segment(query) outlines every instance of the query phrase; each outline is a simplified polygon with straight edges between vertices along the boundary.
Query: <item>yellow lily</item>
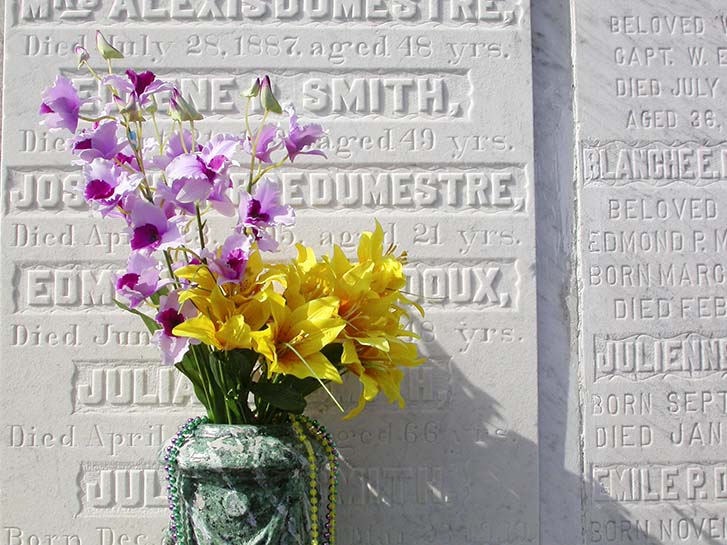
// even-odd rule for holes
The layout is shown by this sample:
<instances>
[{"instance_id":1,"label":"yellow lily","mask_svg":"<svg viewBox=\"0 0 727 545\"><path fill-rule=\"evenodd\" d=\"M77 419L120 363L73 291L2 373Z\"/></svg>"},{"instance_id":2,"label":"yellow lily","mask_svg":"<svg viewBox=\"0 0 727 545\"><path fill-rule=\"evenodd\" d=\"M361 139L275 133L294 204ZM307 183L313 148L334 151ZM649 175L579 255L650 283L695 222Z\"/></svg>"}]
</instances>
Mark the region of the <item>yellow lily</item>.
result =
<instances>
[{"instance_id":1,"label":"yellow lily","mask_svg":"<svg viewBox=\"0 0 727 545\"><path fill-rule=\"evenodd\" d=\"M397 402L400 408L404 407L405 403L400 391L400 385L404 375L399 367L413 367L421 364L424 360L418 357L415 345L397 340L399 342L391 342L390 349L386 352L369 347L357 352L344 342L344 350L342 362L347 363L347 368L358 377L362 385L362 390L357 406L346 415L344 419L350 419L359 414L366 404L374 399L380 391L385 394L390 403Z\"/></svg>"},{"instance_id":2,"label":"yellow lily","mask_svg":"<svg viewBox=\"0 0 727 545\"><path fill-rule=\"evenodd\" d=\"M321 352L324 347L332 343L346 325L337 315L339 301L334 297L324 297L307 302L295 309L280 305L273 306L273 320L269 327L257 337L255 349L268 360L268 376L277 373L295 376L302 379L312 377L322 381L330 380L341 384L342 379L337 369Z\"/></svg>"}]
</instances>

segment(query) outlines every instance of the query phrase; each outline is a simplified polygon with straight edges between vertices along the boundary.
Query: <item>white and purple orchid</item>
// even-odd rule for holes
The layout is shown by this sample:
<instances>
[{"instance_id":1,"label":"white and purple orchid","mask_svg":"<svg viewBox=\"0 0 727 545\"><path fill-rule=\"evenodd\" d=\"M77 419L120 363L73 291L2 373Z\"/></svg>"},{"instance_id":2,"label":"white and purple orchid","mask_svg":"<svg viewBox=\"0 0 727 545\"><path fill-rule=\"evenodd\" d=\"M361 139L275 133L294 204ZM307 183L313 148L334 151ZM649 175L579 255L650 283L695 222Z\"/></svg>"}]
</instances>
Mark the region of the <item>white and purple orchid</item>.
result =
<instances>
[{"instance_id":1,"label":"white and purple orchid","mask_svg":"<svg viewBox=\"0 0 727 545\"><path fill-rule=\"evenodd\" d=\"M42 95L42 101L39 110L39 114L44 116L42 121L49 129L66 129L72 133L76 132L78 125L81 106L90 101L80 98L75 88L69 79L63 76L58 75L53 86L46 89Z\"/></svg>"},{"instance_id":2,"label":"white and purple orchid","mask_svg":"<svg viewBox=\"0 0 727 545\"><path fill-rule=\"evenodd\" d=\"M121 275L116 277L116 290L118 295L127 301L130 308L135 308L148 298L170 282L169 280L161 280L160 275L160 266L159 261L152 257L139 252L132 252L129 257L126 272Z\"/></svg>"},{"instance_id":3,"label":"white and purple orchid","mask_svg":"<svg viewBox=\"0 0 727 545\"><path fill-rule=\"evenodd\" d=\"M154 318L161 327L153 335L152 342L159 347L162 355L162 364L167 365L173 365L180 362L189 347L190 339L186 337L179 337L173 334L174 327L195 316L197 312L191 301L187 301L180 306L177 292L173 291L166 295L161 297L158 312Z\"/></svg>"},{"instance_id":4,"label":"white and purple orchid","mask_svg":"<svg viewBox=\"0 0 727 545\"><path fill-rule=\"evenodd\" d=\"M224 215L234 215L234 208L227 191L233 186L228 173L229 167L237 164L232 158L240 143L240 139L232 135L222 134L216 136L211 140L198 152L181 154L174 158L165 169L166 176L171 185L171 193L179 203L198 203L208 200L210 205Z\"/></svg>"},{"instance_id":5,"label":"white and purple orchid","mask_svg":"<svg viewBox=\"0 0 727 545\"><path fill-rule=\"evenodd\" d=\"M299 125L298 118L292 107L286 110L289 115L289 130L288 134L284 136L283 141L291 163L299 155L316 155L325 157L325 154L320 150L315 149L303 151L306 148L316 143L325 133L324 129L318 124Z\"/></svg>"},{"instance_id":6,"label":"white and purple orchid","mask_svg":"<svg viewBox=\"0 0 727 545\"><path fill-rule=\"evenodd\" d=\"M134 192L141 181L141 176L128 173L111 162L100 158L98 158L83 166L83 172L85 183L83 190L83 194L90 207L100 212L102 216L113 215L117 216L122 215L117 209L124 197Z\"/></svg>"},{"instance_id":7,"label":"white and purple orchid","mask_svg":"<svg viewBox=\"0 0 727 545\"><path fill-rule=\"evenodd\" d=\"M125 76L118 74L111 74L103 77L103 84L114 88L118 93L122 103L126 105L136 104L141 108L146 108L151 105L151 97L155 94L164 91L169 91L173 88L171 84L157 79L154 73L150 71L136 72L133 70L126 70Z\"/></svg>"},{"instance_id":8,"label":"white and purple orchid","mask_svg":"<svg viewBox=\"0 0 727 545\"><path fill-rule=\"evenodd\" d=\"M203 147L200 143L195 143L192 134L190 130L185 129L181 133L178 131L173 132L165 143L162 154L154 157L152 161L155 167L163 170L176 158L187 153L197 153L202 151ZM151 140L151 143L144 149L152 152L158 152L159 147L155 140Z\"/></svg>"},{"instance_id":9,"label":"white and purple orchid","mask_svg":"<svg viewBox=\"0 0 727 545\"><path fill-rule=\"evenodd\" d=\"M277 138L279 129L276 125L271 124L267 124L260 128L256 136L248 135L243 144L243 150L249 154L253 154L253 147L255 150L255 157L261 162L269 164L273 162L271 154L282 146L282 142Z\"/></svg>"},{"instance_id":10,"label":"white and purple orchid","mask_svg":"<svg viewBox=\"0 0 727 545\"><path fill-rule=\"evenodd\" d=\"M83 161L89 163L95 159L100 158L108 160L113 160L129 145L126 141L118 138L118 123L113 120L105 120L95 124L91 128L83 130L69 141L70 147L72 153L77 156Z\"/></svg>"},{"instance_id":11,"label":"white and purple orchid","mask_svg":"<svg viewBox=\"0 0 727 545\"><path fill-rule=\"evenodd\" d=\"M227 238L221 248L219 248L214 252L206 252L203 254L206 258L208 267L218 278L218 284L222 285L226 283L238 283L242 281L245 271L248 259L252 248L250 237L245 235L235 233Z\"/></svg>"},{"instance_id":12,"label":"white and purple orchid","mask_svg":"<svg viewBox=\"0 0 727 545\"><path fill-rule=\"evenodd\" d=\"M153 252L157 250L164 250L183 244L184 238L179 228L184 219L177 216L170 217L159 207L142 199L137 199L130 210L129 221L130 246L132 250L137 251Z\"/></svg>"},{"instance_id":13,"label":"white and purple orchid","mask_svg":"<svg viewBox=\"0 0 727 545\"><path fill-rule=\"evenodd\" d=\"M280 225L289 226L293 224L295 220L293 208L289 206L280 205L280 192L276 184L268 178L264 178L255 185L252 195L246 191L240 191L240 202L238 208L239 219L236 231L249 233L257 243L259 248L264 251L275 251L278 245L274 238L266 231L267 228Z\"/></svg>"}]
</instances>

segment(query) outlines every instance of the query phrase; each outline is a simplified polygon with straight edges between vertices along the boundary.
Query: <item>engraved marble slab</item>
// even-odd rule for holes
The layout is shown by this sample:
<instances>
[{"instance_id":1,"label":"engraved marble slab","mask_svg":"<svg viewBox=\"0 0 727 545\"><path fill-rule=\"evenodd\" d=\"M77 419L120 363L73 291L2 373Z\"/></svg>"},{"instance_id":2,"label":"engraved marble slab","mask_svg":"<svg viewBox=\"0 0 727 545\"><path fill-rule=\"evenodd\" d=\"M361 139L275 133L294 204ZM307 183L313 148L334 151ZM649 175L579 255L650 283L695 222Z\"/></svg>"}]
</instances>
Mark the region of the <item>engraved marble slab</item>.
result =
<instances>
[{"instance_id":1,"label":"engraved marble slab","mask_svg":"<svg viewBox=\"0 0 727 545\"><path fill-rule=\"evenodd\" d=\"M724 455L727 442L727 299L726 295L727 201L727 15L723 1L630 2L589 0L575 3L575 47L578 156L581 312L579 329L583 387L584 480L588 483L584 498L586 543L711 544L727 542L727 468Z\"/></svg>"},{"instance_id":2,"label":"engraved marble slab","mask_svg":"<svg viewBox=\"0 0 727 545\"><path fill-rule=\"evenodd\" d=\"M122 225L93 219L75 191L80 176L69 164L63 137L37 126L38 94L60 71L89 93L95 81L76 71L71 48L79 42L92 50L94 29L99 28L130 58L117 66L145 66L178 83L206 116L202 133L242 130L240 92L257 73L270 72L282 102L295 102L303 119L323 123L330 131L324 146L328 160L302 158L278 176L285 200L298 209L296 228L275 233L287 253L300 241L326 252L333 242L353 249L357 233L380 219L389 240L410 252L410 290L420 295L427 317L411 320L429 364L408 374L402 388L409 405L404 411L376 402L358 419L343 423L322 397L311 404L333 432L343 455L339 540L342 545L453 545L538 543L537 388L530 15L528 0L7 0L6 5L2 185L2 308L0 544L141 545L157 543L167 516L163 477L155 463L157 449L185 417L201 413L188 384L170 369L162 367L142 325L113 307L112 274L124 264L127 241ZM336 392L344 404L354 404L359 392L353 384ZM220 220L211 227L219 236L226 224Z\"/></svg>"}]
</instances>

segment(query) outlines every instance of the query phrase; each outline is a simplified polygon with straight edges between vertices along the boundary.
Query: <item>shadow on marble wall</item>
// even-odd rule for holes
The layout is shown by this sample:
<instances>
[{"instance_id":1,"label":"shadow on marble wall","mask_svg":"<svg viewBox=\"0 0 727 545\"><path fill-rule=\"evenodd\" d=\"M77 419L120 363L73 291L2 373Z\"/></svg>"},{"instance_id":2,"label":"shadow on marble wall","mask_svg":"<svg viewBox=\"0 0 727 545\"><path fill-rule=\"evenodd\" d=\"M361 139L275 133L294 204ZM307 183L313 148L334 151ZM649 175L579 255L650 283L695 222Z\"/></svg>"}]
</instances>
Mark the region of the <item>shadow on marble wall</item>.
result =
<instances>
[{"instance_id":1,"label":"shadow on marble wall","mask_svg":"<svg viewBox=\"0 0 727 545\"><path fill-rule=\"evenodd\" d=\"M512 431L513 424L507 420L498 403L479 385L470 381L438 343L430 342L427 346L431 366L446 360L446 383L434 380L430 394L420 396L410 390L417 375L404 379L402 391L410 400L403 412L388 405L382 398L354 420L343 423L325 398L318 396L312 406L335 435L344 460L341 481L342 506L339 512L340 542L350 545L542 545L547 542L540 536L536 471L540 451L534 442ZM660 541L643 530L625 508L614 502L590 504L589 492L592 485L575 472L559 471L558 476L562 489L575 491L578 510L571 516L579 521L579 536L560 545L661 545ZM333 391L336 396L350 403L359 393L357 381L347 381L346 385ZM390 429L383 434L380 445L374 438L366 446L350 436ZM366 519L381 521L377 528L361 528L362 508ZM592 525L581 511L582 506L595 517ZM541 467L540 482L552 478L541 473L547 469ZM541 505L540 515L555 508ZM408 474L401 473L402 468L410 469ZM574 498L562 498L565 504Z\"/></svg>"}]
</instances>

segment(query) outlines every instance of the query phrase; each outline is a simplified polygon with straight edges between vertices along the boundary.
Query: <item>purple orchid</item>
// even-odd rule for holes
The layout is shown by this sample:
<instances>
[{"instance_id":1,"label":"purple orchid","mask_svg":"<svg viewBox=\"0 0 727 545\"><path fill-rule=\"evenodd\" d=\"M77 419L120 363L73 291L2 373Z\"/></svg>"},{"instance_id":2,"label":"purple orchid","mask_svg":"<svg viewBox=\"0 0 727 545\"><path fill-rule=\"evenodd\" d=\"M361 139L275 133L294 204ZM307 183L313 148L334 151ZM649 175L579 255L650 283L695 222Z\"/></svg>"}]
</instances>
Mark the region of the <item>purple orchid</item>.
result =
<instances>
[{"instance_id":1,"label":"purple orchid","mask_svg":"<svg viewBox=\"0 0 727 545\"><path fill-rule=\"evenodd\" d=\"M97 158L112 160L125 148L126 142L117 138L117 132L118 126L115 120L101 122L95 125L90 129L85 129L70 141L70 147L73 154L78 156L83 161L89 163Z\"/></svg>"},{"instance_id":2,"label":"purple orchid","mask_svg":"<svg viewBox=\"0 0 727 545\"><path fill-rule=\"evenodd\" d=\"M325 157L325 154L320 150L314 150L302 151L307 147L315 143L325 132L321 126L316 124L299 125L297 116L292 108L287 109L289 116L289 133L283 137L283 141L292 163L297 155L316 155Z\"/></svg>"},{"instance_id":3,"label":"purple orchid","mask_svg":"<svg viewBox=\"0 0 727 545\"><path fill-rule=\"evenodd\" d=\"M162 183L157 186L154 201L165 213L168 217L171 215L185 215L194 216L196 211L194 202L180 202L177 198L177 194L179 190L178 185L170 186ZM170 214L172 210L175 210L174 214Z\"/></svg>"},{"instance_id":4,"label":"purple orchid","mask_svg":"<svg viewBox=\"0 0 727 545\"><path fill-rule=\"evenodd\" d=\"M153 252L155 250L164 250L179 244L183 242L183 237L179 229L179 223L184 219L176 216L168 218L164 211L157 206L144 200L138 199L133 202L129 217L130 243L132 250Z\"/></svg>"},{"instance_id":5,"label":"purple orchid","mask_svg":"<svg viewBox=\"0 0 727 545\"><path fill-rule=\"evenodd\" d=\"M123 275L116 277L116 288L118 295L127 300L130 308L135 308L140 305L143 301L169 282L168 280L161 282L160 277L159 262L155 259L138 252L132 252L129 257L127 265L127 270Z\"/></svg>"},{"instance_id":6,"label":"purple orchid","mask_svg":"<svg viewBox=\"0 0 727 545\"><path fill-rule=\"evenodd\" d=\"M196 144L196 149L194 149L193 139L191 131L185 129L180 137L179 131L173 132L165 144L162 155L157 155L153 160L153 164L158 168L163 170L176 158L187 153L201 152L203 148L200 144ZM145 145L144 156L149 156L151 152L159 152L157 139L151 139L148 149Z\"/></svg>"},{"instance_id":7,"label":"purple orchid","mask_svg":"<svg viewBox=\"0 0 727 545\"><path fill-rule=\"evenodd\" d=\"M108 85L114 88L124 96L118 97L127 109L131 105L137 105L142 108L148 107L151 103L151 99L152 95L164 91L168 91L173 88L171 84L157 79L154 73L150 71L146 71L138 73L130 69L125 71L126 77L119 74L112 74L108 75L103 78L103 84Z\"/></svg>"},{"instance_id":8,"label":"purple orchid","mask_svg":"<svg viewBox=\"0 0 727 545\"><path fill-rule=\"evenodd\" d=\"M248 136L245 140L243 145L243 149L247 154L252 154L253 146L255 145L255 155L257 159L264 163L272 163L271 153L281 147L282 141L275 142L278 132L278 127L272 124L268 124L259 129L259 134L255 137L257 140L257 144L255 144L255 140L252 136Z\"/></svg>"},{"instance_id":9,"label":"purple orchid","mask_svg":"<svg viewBox=\"0 0 727 545\"><path fill-rule=\"evenodd\" d=\"M49 129L68 129L72 134L76 132L78 125L80 108L89 101L81 99L70 80L60 75L58 75L53 86L46 89L42 95L42 102L40 106L39 113L44 116L43 122Z\"/></svg>"},{"instance_id":10,"label":"purple orchid","mask_svg":"<svg viewBox=\"0 0 727 545\"><path fill-rule=\"evenodd\" d=\"M267 178L263 178L254 187L253 195L241 189L240 196L240 203L238 208L239 220L236 230L241 233L247 229L256 240L260 249L264 251L275 251L278 243L264 229L278 225L284 225L288 226L294 224L294 212L292 207L280 205L280 192L276 184Z\"/></svg>"},{"instance_id":11,"label":"purple orchid","mask_svg":"<svg viewBox=\"0 0 727 545\"><path fill-rule=\"evenodd\" d=\"M179 337L173 334L173 329L188 319L194 317L197 312L191 301L186 301L180 308L177 292L172 292L160 298L160 304L158 312L155 317L161 328L155 332L151 341L158 346L162 355L162 363L166 365L173 365L181 361L189 346L190 342L197 344L198 342L185 337Z\"/></svg>"},{"instance_id":12,"label":"purple orchid","mask_svg":"<svg viewBox=\"0 0 727 545\"><path fill-rule=\"evenodd\" d=\"M125 143L124 147L114 156L114 161L121 165L125 165L135 171L140 172L139 164L133 150L129 144Z\"/></svg>"},{"instance_id":13,"label":"purple orchid","mask_svg":"<svg viewBox=\"0 0 727 545\"><path fill-rule=\"evenodd\" d=\"M240 143L239 138L229 135L221 134L216 136L205 145L199 152L182 154L173 159L166 168L166 176L171 184L171 193L179 203L198 203L205 200L209 201L210 205L224 215L234 215L234 207L226 191L233 186L228 173L229 166L238 164L231 159Z\"/></svg>"},{"instance_id":14,"label":"purple orchid","mask_svg":"<svg viewBox=\"0 0 727 545\"><path fill-rule=\"evenodd\" d=\"M85 180L85 185L83 191L84 196L90 207L99 211L104 216L117 216L122 215L117 211L117 207L125 196L135 191L141 181L141 176L130 175L109 161L98 158L83 166L83 173Z\"/></svg>"},{"instance_id":15,"label":"purple orchid","mask_svg":"<svg viewBox=\"0 0 727 545\"><path fill-rule=\"evenodd\" d=\"M243 278L251 249L251 243L249 237L243 234L233 234L226 239L222 247L213 252L208 251L204 253L207 260L207 264L210 270L217 275L219 285L230 282L239 283Z\"/></svg>"}]
</instances>

